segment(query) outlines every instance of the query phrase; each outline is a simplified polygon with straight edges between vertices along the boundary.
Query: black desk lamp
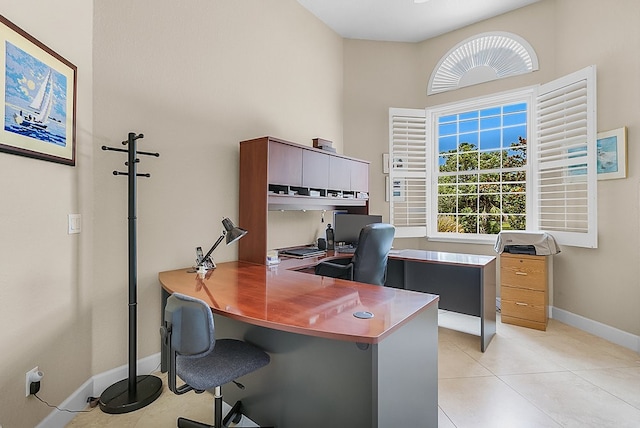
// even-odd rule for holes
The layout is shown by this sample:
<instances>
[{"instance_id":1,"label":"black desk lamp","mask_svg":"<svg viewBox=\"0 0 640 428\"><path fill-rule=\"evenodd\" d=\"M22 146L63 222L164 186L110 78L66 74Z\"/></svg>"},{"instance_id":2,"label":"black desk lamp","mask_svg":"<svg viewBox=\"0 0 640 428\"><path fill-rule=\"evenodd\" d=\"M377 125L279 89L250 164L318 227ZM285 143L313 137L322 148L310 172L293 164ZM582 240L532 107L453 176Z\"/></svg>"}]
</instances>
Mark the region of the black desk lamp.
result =
<instances>
[{"instance_id":1,"label":"black desk lamp","mask_svg":"<svg viewBox=\"0 0 640 428\"><path fill-rule=\"evenodd\" d=\"M248 231L239 227L235 226L233 222L228 218L224 218L222 222L224 229L220 237L202 258L198 257L196 269L201 270L215 269L216 265L210 257L213 252L226 236L226 246L238 240L248 233Z\"/></svg>"}]
</instances>

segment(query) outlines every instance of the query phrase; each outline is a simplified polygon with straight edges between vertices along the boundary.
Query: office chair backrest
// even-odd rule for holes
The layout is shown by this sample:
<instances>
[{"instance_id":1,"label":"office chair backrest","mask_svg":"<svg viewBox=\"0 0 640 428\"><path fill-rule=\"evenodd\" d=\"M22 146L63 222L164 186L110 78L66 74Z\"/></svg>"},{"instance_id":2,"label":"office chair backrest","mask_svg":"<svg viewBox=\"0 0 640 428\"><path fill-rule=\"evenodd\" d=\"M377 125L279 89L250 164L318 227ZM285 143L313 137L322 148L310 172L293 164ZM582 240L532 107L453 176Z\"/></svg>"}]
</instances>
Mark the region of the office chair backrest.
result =
<instances>
[{"instance_id":1,"label":"office chair backrest","mask_svg":"<svg viewBox=\"0 0 640 428\"><path fill-rule=\"evenodd\" d=\"M394 226L384 223L374 223L364 227L361 231L359 236L358 245L353 257L352 262L354 266L353 277L355 281L379 285L384 285L386 279L386 275L388 255L391 248L395 232Z\"/></svg>"},{"instance_id":2,"label":"office chair backrest","mask_svg":"<svg viewBox=\"0 0 640 428\"><path fill-rule=\"evenodd\" d=\"M169 322L173 325L171 339L171 347L179 354L186 357L191 357L198 358L208 354L212 351L215 345L215 334L213 316L209 307L203 304L198 300L185 295L175 293L168 298L165 308L165 321Z\"/></svg>"}]
</instances>

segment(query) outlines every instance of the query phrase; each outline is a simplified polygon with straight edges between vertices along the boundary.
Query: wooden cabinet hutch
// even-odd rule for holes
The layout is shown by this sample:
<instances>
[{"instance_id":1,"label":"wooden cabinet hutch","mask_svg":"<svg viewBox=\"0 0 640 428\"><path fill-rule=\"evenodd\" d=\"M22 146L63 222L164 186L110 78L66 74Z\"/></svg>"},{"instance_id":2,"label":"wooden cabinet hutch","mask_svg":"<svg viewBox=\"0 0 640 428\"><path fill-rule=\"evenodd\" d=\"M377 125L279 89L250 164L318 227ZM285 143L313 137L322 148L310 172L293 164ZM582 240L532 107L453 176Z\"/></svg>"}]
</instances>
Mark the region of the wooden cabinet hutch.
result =
<instances>
[{"instance_id":1,"label":"wooden cabinet hutch","mask_svg":"<svg viewBox=\"0 0 640 428\"><path fill-rule=\"evenodd\" d=\"M368 214L368 180L369 162L271 137L262 137L240 142L240 166L239 225L250 231L239 243L239 260L266 264L268 210L345 210L351 213Z\"/></svg>"}]
</instances>

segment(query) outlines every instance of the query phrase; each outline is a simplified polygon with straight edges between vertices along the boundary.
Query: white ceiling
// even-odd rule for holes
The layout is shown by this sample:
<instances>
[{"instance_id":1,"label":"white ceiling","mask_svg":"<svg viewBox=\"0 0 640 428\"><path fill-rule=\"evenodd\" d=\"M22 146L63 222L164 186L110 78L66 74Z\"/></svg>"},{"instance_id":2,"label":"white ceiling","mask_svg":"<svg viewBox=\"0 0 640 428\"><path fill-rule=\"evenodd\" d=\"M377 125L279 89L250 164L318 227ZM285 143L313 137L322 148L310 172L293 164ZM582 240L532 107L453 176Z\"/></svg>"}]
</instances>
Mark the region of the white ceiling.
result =
<instances>
[{"instance_id":1,"label":"white ceiling","mask_svg":"<svg viewBox=\"0 0 640 428\"><path fill-rule=\"evenodd\" d=\"M384 41L411 42L419 42L536 2L540 0L428 0L423 3L416 3L412 0L296 0L304 7L344 38Z\"/></svg>"}]
</instances>

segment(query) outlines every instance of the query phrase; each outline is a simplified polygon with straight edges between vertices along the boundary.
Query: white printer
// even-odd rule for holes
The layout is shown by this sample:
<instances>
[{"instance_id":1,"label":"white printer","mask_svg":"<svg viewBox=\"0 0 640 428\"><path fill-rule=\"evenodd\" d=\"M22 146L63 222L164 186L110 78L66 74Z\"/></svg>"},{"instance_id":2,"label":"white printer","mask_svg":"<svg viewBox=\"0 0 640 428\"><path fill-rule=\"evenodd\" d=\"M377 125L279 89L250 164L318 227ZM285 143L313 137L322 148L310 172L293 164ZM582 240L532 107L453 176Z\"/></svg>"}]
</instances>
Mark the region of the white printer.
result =
<instances>
[{"instance_id":1,"label":"white printer","mask_svg":"<svg viewBox=\"0 0 640 428\"><path fill-rule=\"evenodd\" d=\"M501 231L498 235L494 248L497 253L508 252L506 253L537 255L553 255L560 252L560 248L553 237L550 233L542 232L514 231Z\"/></svg>"}]
</instances>

